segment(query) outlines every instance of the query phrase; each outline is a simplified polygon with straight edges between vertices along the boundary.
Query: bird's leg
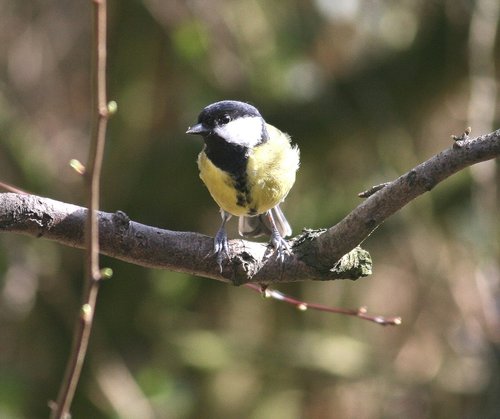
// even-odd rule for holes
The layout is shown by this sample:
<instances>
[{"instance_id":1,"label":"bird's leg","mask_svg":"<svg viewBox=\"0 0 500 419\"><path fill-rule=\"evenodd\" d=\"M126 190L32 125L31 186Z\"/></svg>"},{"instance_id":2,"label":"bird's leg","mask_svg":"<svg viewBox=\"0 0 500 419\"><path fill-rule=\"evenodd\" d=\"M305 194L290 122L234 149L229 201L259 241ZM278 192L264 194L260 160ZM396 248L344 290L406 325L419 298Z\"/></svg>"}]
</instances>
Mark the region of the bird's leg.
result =
<instances>
[{"instance_id":1,"label":"bird's leg","mask_svg":"<svg viewBox=\"0 0 500 419\"><path fill-rule=\"evenodd\" d=\"M221 272L222 272L222 262L224 258L228 256L228 245L227 236L226 232L225 227L226 222L231 218L230 214L221 209L220 211L222 219L222 222L220 227L214 238L214 253L216 256L216 260Z\"/></svg>"},{"instance_id":2,"label":"bird's leg","mask_svg":"<svg viewBox=\"0 0 500 419\"><path fill-rule=\"evenodd\" d=\"M271 226L271 238L270 243L275 250L278 258L283 262L285 254L290 254L290 247L286 241L281 235L275 223L273 215L270 209L266 214L266 215Z\"/></svg>"}]
</instances>

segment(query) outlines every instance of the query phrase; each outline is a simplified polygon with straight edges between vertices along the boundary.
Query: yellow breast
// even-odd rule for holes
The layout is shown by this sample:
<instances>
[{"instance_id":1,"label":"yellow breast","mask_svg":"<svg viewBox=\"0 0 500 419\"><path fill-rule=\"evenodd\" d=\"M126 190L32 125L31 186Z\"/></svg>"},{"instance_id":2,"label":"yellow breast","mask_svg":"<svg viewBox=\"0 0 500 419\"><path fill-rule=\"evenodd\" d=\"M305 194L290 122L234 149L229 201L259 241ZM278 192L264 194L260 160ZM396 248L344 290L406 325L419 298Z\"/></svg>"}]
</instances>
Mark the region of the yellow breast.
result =
<instances>
[{"instance_id":1,"label":"yellow breast","mask_svg":"<svg viewBox=\"0 0 500 419\"><path fill-rule=\"evenodd\" d=\"M223 210L236 216L261 214L274 207L284 199L295 182L295 175L299 165L299 152L297 148L290 145L290 137L268 124L267 128L270 139L264 143L251 150L248 158L246 176L246 190L245 199L241 200L242 192L235 188L234 180L230 174L218 168L211 162L203 151L198 155L198 164L201 178L207 187L212 197Z\"/></svg>"}]
</instances>

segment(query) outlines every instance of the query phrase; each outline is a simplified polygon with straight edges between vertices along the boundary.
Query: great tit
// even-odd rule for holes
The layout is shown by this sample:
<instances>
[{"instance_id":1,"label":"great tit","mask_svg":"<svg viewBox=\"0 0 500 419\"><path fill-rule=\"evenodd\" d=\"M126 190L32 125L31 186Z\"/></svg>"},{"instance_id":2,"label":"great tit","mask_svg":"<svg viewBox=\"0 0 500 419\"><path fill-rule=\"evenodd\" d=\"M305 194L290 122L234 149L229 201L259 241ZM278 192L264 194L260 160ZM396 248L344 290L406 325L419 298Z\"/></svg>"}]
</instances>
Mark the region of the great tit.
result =
<instances>
[{"instance_id":1,"label":"great tit","mask_svg":"<svg viewBox=\"0 0 500 419\"><path fill-rule=\"evenodd\" d=\"M228 249L225 225L232 215L239 217L239 234L250 239L265 234L270 235L270 243L282 260L289 249L284 237L291 235L291 228L279 206L289 192L295 181L296 172L299 166L299 148L291 145L289 136L266 122L255 107L243 102L226 100L211 104L203 109L198 118L198 122L187 130L187 134L202 135L204 142L204 146L197 159L201 179L220 208L222 223L214 239L214 251L220 268Z\"/></svg>"}]
</instances>

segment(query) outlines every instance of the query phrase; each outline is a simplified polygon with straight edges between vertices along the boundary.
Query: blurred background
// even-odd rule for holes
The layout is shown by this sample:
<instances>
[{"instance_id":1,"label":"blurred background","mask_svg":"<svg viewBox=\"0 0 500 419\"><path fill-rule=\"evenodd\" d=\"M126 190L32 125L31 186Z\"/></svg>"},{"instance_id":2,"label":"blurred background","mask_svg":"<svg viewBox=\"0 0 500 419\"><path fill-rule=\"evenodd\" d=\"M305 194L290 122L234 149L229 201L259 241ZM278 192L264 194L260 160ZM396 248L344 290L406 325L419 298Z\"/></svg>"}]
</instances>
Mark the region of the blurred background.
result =
<instances>
[{"instance_id":1,"label":"blurred background","mask_svg":"<svg viewBox=\"0 0 500 419\"><path fill-rule=\"evenodd\" d=\"M102 186L102 210L123 210L135 221L164 228L214 234L219 224L218 209L199 179L195 161L202 142L184 133L204 106L220 99L238 99L256 104L267 121L289 133L301 149L302 163L296 184L283 207L294 229L331 227L360 202L357 193L379 183L393 179L451 144L450 136L472 125L472 135L484 134L500 127L496 94L500 53L497 30L500 3L496 0L397 0L225 0L110 0L109 5L108 79L110 99L118 101L118 113L110 120ZM367 305L371 313L403 316L402 326L385 328L357 319L317 312L300 312L282 303L264 300L250 290L177 273L142 268L104 257L101 265L113 268L114 278L102 284L89 352L72 410L74 418L314 418L500 418L500 305L498 173L495 162L487 162L453 176L388 220L362 245L372 253L375 274L362 280L281 285L280 290L308 301L351 308ZM91 1L53 0L0 1L0 180L36 194L83 205L83 181L67 164L71 158L86 162L90 128ZM0 418L48 417L48 401L56 398L69 351L82 288L83 253L48 241L4 233L0 237Z\"/></svg>"}]
</instances>

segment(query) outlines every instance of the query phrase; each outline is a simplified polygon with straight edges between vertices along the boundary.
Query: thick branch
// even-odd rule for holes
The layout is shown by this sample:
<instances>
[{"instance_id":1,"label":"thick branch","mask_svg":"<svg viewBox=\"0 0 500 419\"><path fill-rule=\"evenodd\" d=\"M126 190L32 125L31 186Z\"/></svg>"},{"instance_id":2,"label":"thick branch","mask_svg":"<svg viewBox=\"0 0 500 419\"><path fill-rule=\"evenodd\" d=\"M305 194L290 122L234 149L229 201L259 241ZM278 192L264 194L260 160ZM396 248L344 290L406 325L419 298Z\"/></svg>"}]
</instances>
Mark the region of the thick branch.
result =
<instances>
[{"instance_id":1,"label":"thick branch","mask_svg":"<svg viewBox=\"0 0 500 419\"><path fill-rule=\"evenodd\" d=\"M120 211L114 214L99 212L100 249L103 254L141 266L167 269L239 284L250 282L260 283L285 282L304 280L327 280L343 278L354 279L371 274L371 261L367 252L357 248L338 264L332 261L332 271L327 270L322 272L304 263L296 256L287 256L283 265L272 255L266 255L267 248L265 244L241 240L230 240L230 262L224 265L222 274L212 254L213 238L196 233L171 231L157 228L130 221L127 215ZM83 231L87 212L85 208L37 196L24 194L5 193L0 195L0 230L21 233L36 237L43 237L75 248L85 248ZM309 232L303 236L302 241L315 239L314 232Z\"/></svg>"},{"instance_id":2,"label":"thick branch","mask_svg":"<svg viewBox=\"0 0 500 419\"><path fill-rule=\"evenodd\" d=\"M294 239L293 254L287 257L283 264L271 255L266 255L266 245L242 240L230 240L229 261L220 274L215 258L210 255L213 244L212 238L196 233L167 231L130 221L126 215L120 212L113 214L99 213L101 253L142 266L168 269L239 284L248 282L259 283L288 282L302 280L327 280L339 278L355 278L369 274L371 264L366 252L354 249L381 223L416 197L431 189L444 179L468 166L497 157L500 153L500 130L493 133L472 139L465 138L411 170L369 197L336 225L325 231L307 231ZM72 247L83 247L83 227L87 209L73 205L31 195L7 193L0 195L0 230L22 233L37 237L44 237ZM336 264L341 257L343 264L351 262L351 270L346 273L342 264Z\"/></svg>"}]
</instances>

